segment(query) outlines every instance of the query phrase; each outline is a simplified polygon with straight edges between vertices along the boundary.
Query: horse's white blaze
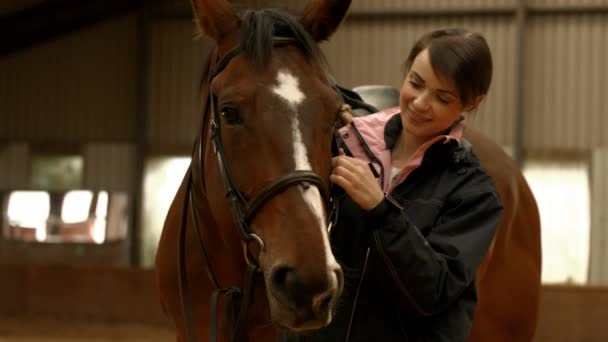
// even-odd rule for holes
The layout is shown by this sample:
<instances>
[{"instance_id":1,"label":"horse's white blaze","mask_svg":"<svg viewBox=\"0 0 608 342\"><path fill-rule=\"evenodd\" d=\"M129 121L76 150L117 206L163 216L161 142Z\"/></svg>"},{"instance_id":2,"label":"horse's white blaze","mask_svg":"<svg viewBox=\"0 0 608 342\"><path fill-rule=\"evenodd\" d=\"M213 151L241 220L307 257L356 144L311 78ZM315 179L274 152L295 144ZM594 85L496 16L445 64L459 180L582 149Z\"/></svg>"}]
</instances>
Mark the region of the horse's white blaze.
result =
<instances>
[{"instance_id":1,"label":"horse's white blaze","mask_svg":"<svg viewBox=\"0 0 608 342\"><path fill-rule=\"evenodd\" d=\"M290 104L296 115L297 120L297 107L303 100L305 96L302 92L299 87L299 83L298 79L291 74L288 70L279 70L277 77L277 81L278 85L273 88L273 92Z\"/></svg>"},{"instance_id":2,"label":"horse's white blaze","mask_svg":"<svg viewBox=\"0 0 608 342\"><path fill-rule=\"evenodd\" d=\"M307 149L303 141L299 118L298 107L304 100L305 96L299 87L299 80L284 68L277 73L277 83L279 84L271 89L274 93L287 102L292 112L292 116L291 127L293 139L293 147L295 166L295 170L312 170L308 156ZM327 225L323 208L323 200L318 189L314 185L306 189L299 187L302 193L305 201L317 219L322 233L327 265L334 269L337 264L331 250L326 229Z\"/></svg>"}]
</instances>

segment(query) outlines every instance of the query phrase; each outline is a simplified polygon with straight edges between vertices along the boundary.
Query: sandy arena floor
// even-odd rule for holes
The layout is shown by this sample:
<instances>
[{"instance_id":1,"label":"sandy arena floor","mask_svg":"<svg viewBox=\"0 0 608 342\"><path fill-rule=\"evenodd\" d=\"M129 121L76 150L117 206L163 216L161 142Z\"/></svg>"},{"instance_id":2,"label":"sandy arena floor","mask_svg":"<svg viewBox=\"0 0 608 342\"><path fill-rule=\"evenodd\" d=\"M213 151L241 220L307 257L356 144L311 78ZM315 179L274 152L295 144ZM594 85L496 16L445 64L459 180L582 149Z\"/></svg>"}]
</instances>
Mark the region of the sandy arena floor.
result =
<instances>
[{"instance_id":1,"label":"sandy arena floor","mask_svg":"<svg viewBox=\"0 0 608 342\"><path fill-rule=\"evenodd\" d=\"M175 338L172 329L168 327L150 326L134 323L68 321L45 319L8 319L2 318L0 322L0 342L26 341L31 342L74 342L78 341L107 342L123 341L144 342L174 342Z\"/></svg>"}]
</instances>

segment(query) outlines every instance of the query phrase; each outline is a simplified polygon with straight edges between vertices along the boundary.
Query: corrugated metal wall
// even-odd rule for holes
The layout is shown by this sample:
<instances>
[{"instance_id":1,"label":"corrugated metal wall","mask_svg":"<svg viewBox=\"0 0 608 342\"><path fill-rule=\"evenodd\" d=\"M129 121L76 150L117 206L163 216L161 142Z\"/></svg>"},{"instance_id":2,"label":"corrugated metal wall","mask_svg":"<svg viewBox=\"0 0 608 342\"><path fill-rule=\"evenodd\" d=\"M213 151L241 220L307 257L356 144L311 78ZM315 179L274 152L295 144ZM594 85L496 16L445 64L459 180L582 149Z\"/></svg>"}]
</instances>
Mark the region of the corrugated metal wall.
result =
<instances>
[{"instance_id":1,"label":"corrugated metal wall","mask_svg":"<svg viewBox=\"0 0 608 342\"><path fill-rule=\"evenodd\" d=\"M471 120L474 124L493 136L500 144L507 145L513 144L515 105L515 29L513 21L509 16L458 17L447 16L438 18L418 17L403 19L397 17L385 18L380 17L360 18L353 18L346 21L329 43L323 46L335 77L341 84L350 87L366 84L382 84L400 87L403 77L402 65L411 47L419 36L432 29L440 27L463 27L483 33L486 37L491 48L495 65L492 87L487 100Z\"/></svg>"},{"instance_id":2,"label":"corrugated metal wall","mask_svg":"<svg viewBox=\"0 0 608 342\"><path fill-rule=\"evenodd\" d=\"M125 192L130 192L133 188L133 182L135 178L135 146L132 144L122 144L118 143L112 144L104 144L94 143L86 145L83 152L84 162L84 168L83 185L85 189Z\"/></svg>"},{"instance_id":3,"label":"corrugated metal wall","mask_svg":"<svg viewBox=\"0 0 608 342\"><path fill-rule=\"evenodd\" d=\"M605 95L608 88L608 69L605 64L608 57L608 13L596 14L560 14L532 17L529 23L527 36L525 74L526 75L524 100L525 104L525 146L530 148L577 149L608 145L608 137L604 132L608 127L607 106Z\"/></svg>"},{"instance_id":4,"label":"corrugated metal wall","mask_svg":"<svg viewBox=\"0 0 608 342\"><path fill-rule=\"evenodd\" d=\"M151 22L148 70L147 97L148 126L147 141L154 147L178 146L183 150L190 147L199 128L202 115L199 94L199 88L203 67L208 57L207 52L212 48L212 43L208 38L194 39L196 31L192 21L177 19L156 19Z\"/></svg>"},{"instance_id":5,"label":"corrugated metal wall","mask_svg":"<svg viewBox=\"0 0 608 342\"><path fill-rule=\"evenodd\" d=\"M0 2L0 13L9 13L24 9L25 8L29 8L35 5L41 4L44 0L4 0Z\"/></svg>"},{"instance_id":6,"label":"corrugated metal wall","mask_svg":"<svg viewBox=\"0 0 608 342\"><path fill-rule=\"evenodd\" d=\"M457 1L449 0L411 0L407 1L399 0L354 0L352 4L352 10L356 12L361 11L370 12L382 10L413 10L444 9L453 9L457 11L469 9L490 8L513 8L518 0L461 0Z\"/></svg>"},{"instance_id":7,"label":"corrugated metal wall","mask_svg":"<svg viewBox=\"0 0 608 342\"><path fill-rule=\"evenodd\" d=\"M83 141L130 142L135 141L137 100L136 17L129 16L115 19L87 30L0 60L0 101L5 119L0 127L0 140L79 143ZM490 95L473 120L473 124L492 136L502 145L512 146L514 142L517 93L517 28L514 14L517 1L447 1L357 0L344 24L324 47L336 78L342 85L381 84L399 86L402 78L401 64L409 48L420 34L435 27L461 26L484 33L491 47L496 67ZM607 87L608 71L603 62L608 56L608 12L584 14L534 14L540 8L608 5L608 1L537 1L528 2L533 7L525 29L524 88L523 92L524 109L525 147L537 149L556 148L583 148L608 144L602 128L608 126L602 92ZM186 16L172 19L154 18L150 24L148 52L147 99L147 141L159 150L187 150L199 126L200 110L197 88L209 41L193 41L194 29L190 19ZM255 6L278 5L277 1L252 1ZM506 11L487 15L482 11L498 9ZM455 10L462 14L448 14L448 10ZM287 7L301 7L288 2Z\"/></svg>"},{"instance_id":8,"label":"corrugated metal wall","mask_svg":"<svg viewBox=\"0 0 608 342\"><path fill-rule=\"evenodd\" d=\"M607 4L606 0L527 0L529 5L535 7L555 8L556 7L570 7L593 6L603 6Z\"/></svg>"},{"instance_id":9,"label":"corrugated metal wall","mask_svg":"<svg viewBox=\"0 0 608 342\"><path fill-rule=\"evenodd\" d=\"M30 187L30 153L28 145L25 143L0 144L0 189L11 189L16 188L25 189Z\"/></svg>"},{"instance_id":10,"label":"corrugated metal wall","mask_svg":"<svg viewBox=\"0 0 608 342\"><path fill-rule=\"evenodd\" d=\"M0 105L2 109L2 123L0 127L0 139L35 142L76 143L93 140L114 141L123 141L131 139L133 134L136 86L136 28L133 15L115 19L88 29L0 59Z\"/></svg>"},{"instance_id":11,"label":"corrugated metal wall","mask_svg":"<svg viewBox=\"0 0 608 342\"><path fill-rule=\"evenodd\" d=\"M488 98L473 119L473 125L493 137L501 144L511 147L514 143L517 87L517 29L515 17L515 1L470 1L457 3L449 1L368 1L355 1L352 14L324 49L337 79L347 86L366 84L385 84L398 87L402 80L400 65L417 37L430 29L449 26L460 26L483 33L490 44L495 64L494 79ZM605 10L598 13L557 13L539 12L541 8L555 9L559 6L608 6L608 1L532 1L535 9L530 12L525 29L524 74L523 90L525 138L523 144L525 148L586 148L597 145L606 146L608 138L602 134L602 128L608 127L608 118L603 114L608 108L604 103L601 92L608 87L608 69L603 65L608 56L608 15ZM487 15L482 12L467 15L466 8L484 10L503 8L513 10ZM461 15L438 10L452 8L465 14Z\"/></svg>"},{"instance_id":12,"label":"corrugated metal wall","mask_svg":"<svg viewBox=\"0 0 608 342\"><path fill-rule=\"evenodd\" d=\"M113 19L93 27L0 59L0 143L11 143L0 151L0 186L21 188L29 186L30 143L38 145L50 144L76 146L82 150L85 158L85 188L136 191L135 174L139 172L140 142L148 142L147 155L162 153L188 154L201 120L198 90L200 77L210 41L193 41L194 29L190 15L164 15L157 13L148 20L145 45L138 41L138 18L136 14ZM608 87L608 0L529 0L525 27L520 32L516 15L518 0L355 0L349 16L330 42L322 44L334 74L340 84L351 87L364 84L386 84L398 87L403 77L401 64L415 39L423 33L436 27L459 26L484 33L491 47L495 66L493 83L488 99L470 121L504 146L516 146L518 137L516 131L518 114L523 118L523 147L529 150L561 151L605 149L608 145L605 92ZM605 180L597 175L608 174L605 154L594 155L593 198L595 227L606 226L605 217L598 214L601 205L606 203L605 193L594 188ZM303 7L304 1L242 0L257 7L278 5L295 11ZM518 79L519 33L523 31L523 80ZM138 46L144 46L145 77L139 76ZM137 113L141 105L146 113L145 125L139 125ZM144 93L143 105L138 97L141 85ZM521 100L523 113L517 113Z\"/></svg>"}]
</instances>

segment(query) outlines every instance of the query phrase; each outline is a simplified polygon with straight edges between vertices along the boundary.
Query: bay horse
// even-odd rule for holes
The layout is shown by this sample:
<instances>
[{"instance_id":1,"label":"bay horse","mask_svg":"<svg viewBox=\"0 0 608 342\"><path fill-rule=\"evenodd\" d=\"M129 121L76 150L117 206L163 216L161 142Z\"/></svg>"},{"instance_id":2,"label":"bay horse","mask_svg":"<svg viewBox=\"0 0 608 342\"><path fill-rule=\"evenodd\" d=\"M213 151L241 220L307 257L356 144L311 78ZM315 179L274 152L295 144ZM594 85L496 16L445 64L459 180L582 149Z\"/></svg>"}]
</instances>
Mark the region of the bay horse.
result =
<instances>
[{"instance_id":1,"label":"bay horse","mask_svg":"<svg viewBox=\"0 0 608 342\"><path fill-rule=\"evenodd\" d=\"M157 251L155 269L163 310L176 326L178 341L270 341L278 339L277 327L296 332L320 328L329 324L343 285L343 274L331 251L328 234L333 217L329 180L334 134L343 103L341 93L332 81L317 43L327 39L339 25L350 4L350 0L311 0L298 21L278 10L258 10L237 14L226 0L192 0L192 6L199 25L216 43L208 78L202 88L204 103L202 128L196 140L191 163L168 212Z\"/></svg>"},{"instance_id":2,"label":"bay horse","mask_svg":"<svg viewBox=\"0 0 608 342\"><path fill-rule=\"evenodd\" d=\"M193 8L200 25L217 44L209 72L210 78L203 88L204 108L201 132L196 140L192 161L167 215L156 257L156 272L163 309L176 326L178 341L272 341L278 338L277 327L298 331L320 328L328 324L342 288L343 274L331 252L328 241L328 227L333 219L328 177L334 126L342 104L341 94L328 75L316 43L326 39L336 30L351 2L312 0L298 22L277 11L261 11L238 16L225 0L196 0ZM540 294L540 225L535 201L516 164L490 139L468 128L465 135L472 143L484 166L496 181L506 209L493 244L477 274L479 301L470 341L531 341L536 327Z\"/></svg>"},{"instance_id":3,"label":"bay horse","mask_svg":"<svg viewBox=\"0 0 608 342\"><path fill-rule=\"evenodd\" d=\"M483 166L495 181L504 207L503 215L497 228L493 242L476 275L478 301L469 342L494 341L498 342L517 341L527 342L533 341L539 318L541 294L541 227L539 210L535 198L518 165L505 151L491 139L471 127L465 129L464 136L472 145Z\"/></svg>"},{"instance_id":4,"label":"bay horse","mask_svg":"<svg viewBox=\"0 0 608 342\"><path fill-rule=\"evenodd\" d=\"M482 165L495 181L505 209L492 244L476 274L478 301L469 342L505 342L509 341L528 342L533 341L539 318L541 290L541 229L539 212L534 196L517 163L497 144L490 138L473 128L467 127L463 135L471 144ZM399 106L399 89L388 86L372 86L359 86L353 89L365 103L374 107L371 112ZM353 115L359 116L370 114L370 108L353 108Z\"/></svg>"}]
</instances>

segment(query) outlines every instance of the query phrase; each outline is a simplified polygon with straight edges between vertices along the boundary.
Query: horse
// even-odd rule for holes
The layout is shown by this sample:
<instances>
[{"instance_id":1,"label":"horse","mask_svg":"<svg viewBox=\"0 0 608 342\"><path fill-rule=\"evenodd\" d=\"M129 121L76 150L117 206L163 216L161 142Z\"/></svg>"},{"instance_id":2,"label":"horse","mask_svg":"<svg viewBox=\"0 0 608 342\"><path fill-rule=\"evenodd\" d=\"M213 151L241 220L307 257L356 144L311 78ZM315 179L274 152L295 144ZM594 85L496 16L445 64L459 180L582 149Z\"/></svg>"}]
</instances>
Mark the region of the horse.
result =
<instances>
[{"instance_id":1,"label":"horse","mask_svg":"<svg viewBox=\"0 0 608 342\"><path fill-rule=\"evenodd\" d=\"M495 181L504 207L504 212L489 250L476 273L476 283L478 294L478 301L469 342L498 342L517 341L526 342L533 341L539 317L541 290L541 230L539 210L535 198L517 163L497 144L490 138L473 128L467 127L463 135L471 144L482 165ZM354 92L366 103L373 106L370 113L370 108L354 108L352 112L354 116L366 115L376 111L399 106L399 90L390 86L369 85L352 88Z\"/></svg>"},{"instance_id":2,"label":"horse","mask_svg":"<svg viewBox=\"0 0 608 342\"><path fill-rule=\"evenodd\" d=\"M498 342L517 341L533 341L539 318L541 294L541 268L542 264L540 215L535 198L517 163L499 146L491 139L473 128L467 128L462 136L470 142L482 165L494 179L504 207L503 215L497 228L493 242L476 274L476 283L478 294L478 303L469 342L494 341Z\"/></svg>"},{"instance_id":3,"label":"horse","mask_svg":"<svg viewBox=\"0 0 608 342\"><path fill-rule=\"evenodd\" d=\"M216 340L243 341L275 341L281 330L301 331L321 328L329 323L343 286L343 274L330 249L327 234L335 216L329 191L329 174L333 131L342 113L343 94L328 75L316 43L327 39L335 31L348 9L350 1L311 1L298 22L277 11L248 12L239 17L225 0L198 0L192 3L199 25L217 44L202 93L204 101L202 128L195 141L192 162L169 209L157 251L155 270L163 310L176 326L178 341ZM483 164L496 181L506 210L492 245L477 274L479 304L474 320L470 341L531 341L537 324L540 292L540 240L538 210L530 190L516 164L490 139L468 128L465 135L472 143Z\"/></svg>"},{"instance_id":4,"label":"horse","mask_svg":"<svg viewBox=\"0 0 608 342\"><path fill-rule=\"evenodd\" d=\"M156 254L155 270L162 308L176 327L178 341L275 341L282 330L297 332L320 328L329 324L343 286L343 274L330 249L328 232L335 216L330 192L330 180L332 149L343 102L341 94L328 72L326 63L317 43L328 39L338 26L350 5L350 0L311 0L298 20L278 10L262 10L237 13L226 0L192 0L191 4L199 26L216 44L211 61L208 80L202 85L203 111L202 127L194 144L191 164L168 211Z\"/></svg>"}]
</instances>

